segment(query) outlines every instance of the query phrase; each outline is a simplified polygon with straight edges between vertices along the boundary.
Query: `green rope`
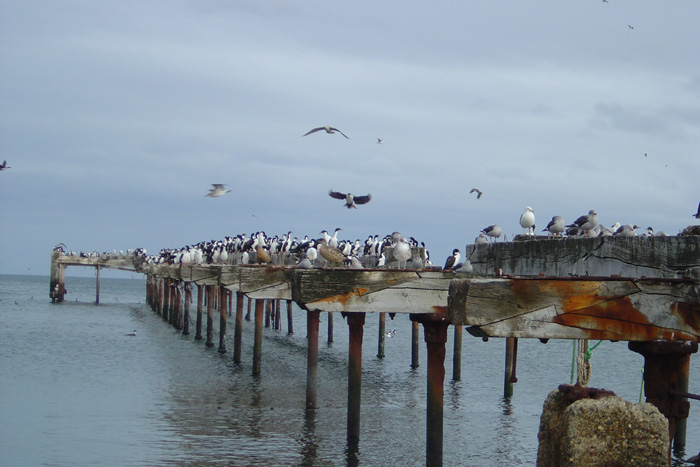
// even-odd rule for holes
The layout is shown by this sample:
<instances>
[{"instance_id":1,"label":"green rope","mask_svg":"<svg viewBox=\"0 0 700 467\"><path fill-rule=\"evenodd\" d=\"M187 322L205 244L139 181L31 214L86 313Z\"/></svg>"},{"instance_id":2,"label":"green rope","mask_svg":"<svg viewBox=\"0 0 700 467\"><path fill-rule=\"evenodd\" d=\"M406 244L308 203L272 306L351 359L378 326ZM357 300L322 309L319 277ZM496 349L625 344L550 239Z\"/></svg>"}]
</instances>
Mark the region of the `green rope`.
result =
<instances>
[{"instance_id":1,"label":"green rope","mask_svg":"<svg viewBox=\"0 0 700 467\"><path fill-rule=\"evenodd\" d=\"M596 344L588 349L586 352L584 357L585 361L590 361L594 349L602 343L603 341L601 340Z\"/></svg>"}]
</instances>

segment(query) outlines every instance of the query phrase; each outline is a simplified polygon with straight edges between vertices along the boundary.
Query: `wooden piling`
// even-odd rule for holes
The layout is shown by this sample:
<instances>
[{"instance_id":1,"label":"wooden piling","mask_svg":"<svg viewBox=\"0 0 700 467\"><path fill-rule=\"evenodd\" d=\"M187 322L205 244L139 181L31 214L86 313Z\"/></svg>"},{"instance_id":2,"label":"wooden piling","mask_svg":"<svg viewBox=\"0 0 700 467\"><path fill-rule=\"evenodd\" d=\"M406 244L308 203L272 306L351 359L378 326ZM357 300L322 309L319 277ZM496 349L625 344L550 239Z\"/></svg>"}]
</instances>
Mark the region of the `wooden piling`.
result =
<instances>
[{"instance_id":1,"label":"wooden piling","mask_svg":"<svg viewBox=\"0 0 700 467\"><path fill-rule=\"evenodd\" d=\"M170 303L170 279L166 278L163 281L163 300L162 311L161 315L164 321L168 322Z\"/></svg>"},{"instance_id":2,"label":"wooden piling","mask_svg":"<svg viewBox=\"0 0 700 467\"><path fill-rule=\"evenodd\" d=\"M190 314L191 291L192 291L191 283L187 282L184 285L185 293L184 306L183 329L182 335L189 335Z\"/></svg>"},{"instance_id":3,"label":"wooden piling","mask_svg":"<svg viewBox=\"0 0 700 467\"><path fill-rule=\"evenodd\" d=\"M419 356L420 334L420 324L416 321L412 321L412 328L411 351L411 368L415 369L419 367Z\"/></svg>"},{"instance_id":4,"label":"wooden piling","mask_svg":"<svg viewBox=\"0 0 700 467\"><path fill-rule=\"evenodd\" d=\"M177 330L181 330L181 318L182 296L180 284L176 283L176 284L173 288L173 293L175 298L174 303L174 316L172 321L173 327Z\"/></svg>"},{"instance_id":5,"label":"wooden piling","mask_svg":"<svg viewBox=\"0 0 700 467\"><path fill-rule=\"evenodd\" d=\"M384 312L379 313L378 347L377 358L385 358L385 348L386 326L386 313Z\"/></svg>"},{"instance_id":6,"label":"wooden piling","mask_svg":"<svg viewBox=\"0 0 700 467\"><path fill-rule=\"evenodd\" d=\"M686 444L687 426L687 418L679 418L676 422L673 438L673 449L684 450ZM683 361L678 374L678 391L688 393L689 391L689 382L690 358ZM687 403L687 398L681 398L681 400Z\"/></svg>"},{"instance_id":7,"label":"wooden piling","mask_svg":"<svg viewBox=\"0 0 700 467\"><path fill-rule=\"evenodd\" d=\"M214 347L213 336L213 310L214 304L215 286L207 285L206 287L207 309L206 338L206 347Z\"/></svg>"},{"instance_id":8,"label":"wooden piling","mask_svg":"<svg viewBox=\"0 0 700 467\"><path fill-rule=\"evenodd\" d=\"M327 321L328 319L327 328L327 343L329 347L333 342L335 340L333 335L334 331L333 312L328 312Z\"/></svg>"},{"instance_id":9,"label":"wooden piling","mask_svg":"<svg viewBox=\"0 0 700 467\"><path fill-rule=\"evenodd\" d=\"M307 311L307 371L306 394L306 409L315 409L317 406L317 385L318 363L319 341L320 311Z\"/></svg>"},{"instance_id":10,"label":"wooden piling","mask_svg":"<svg viewBox=\"0 0 700 467\"><path fill-rule=\"evenodd\" d=\"M362 346L365 317L365 312L360 312L356 313L347 313L346 316L349 328L348 389L347 428L347 438L349 442L359 441L361 400L362 362Z\"/></svg>"},{"instance_id":11,"label":"wooden piling","mask_svg":"<svg viewBox=\"0 0 700 467\"><path fill-rule=\"evenodd\" d=\"M461 371L462 349L462 342L463 330L462 326L456 325L454 328L454 334L453 357L453 362L452 381L461 381Z\"/></svg>"},{"instance_id":12,"label":"wooden piling","mask_svg":"<svg viewBox=\"0 0 700 467\"><path fill-rule=\"evenodd\" d=\"M204 300L203 285L197 283L197 309L196 313L195 336L195 340L202 340L202 333L203 311L203 304Z\"/></svg>"},{"instance_id":13,"label":"wooden piling","mask_svg":"<svg viewBox=\"0 0 700 467\"><path fill-rule=\"evenodd\" d=\"M248 298L247 303L247 311L245 317L246 322L251 320L251 314L252 302L250 298Z\"/></svg>"},{"instance_id":14,"label":"wooden piling","mask_svg":"<svg viewBox=\"0 0 700 467\"><path fill-rule=\"evenodd\" d=\"M228 289L225 286L220 286L220 298L219 302L220 306L219 312L220 312L219 339L219 344L218 353L226 353L226 344L225 339L226 335L227 317Z\"/></svg>"},{"instance_id":15,"label":"wooden piling","mask_svg":"<svg viewBox=\"0 0 700 467\"><path fill-rule=\"evenodd\" d=\"M241 360L242 340L242 327L243 317L244 295L241 291L236 291L236 311L235 315L234 338L234 345L233 360L235 364L240 364Z\"/></svg>"},{"instance_id":16,"label":"wooden piling","mask_svg":"<svg viewBox=\"0 0 700 467\"><path fill-rule=\"evenodd\" d=\"M287 300L287 317L288 331L288 335L292 336L294 332L293 329L293 304L292 300Z\"/></svg>"},{"instance_id":17,"label":"wooden piling","mask_svg":"<svg viewBox=\"0 0 700 467\"><path fill-rule=\"evenodd\" d=\"M271 311L272 301L270 300L265 300L266 304L264 318L265 316L265 322L264 326L266 329L270 328L271 324Z\"/></svg>"},{"instance_id":18,"label":"wooden piling","mask_svg":"<svg viewBox=\"0 0 700 467\"><path fill-rule=\"evenodd\" d=\"M281 330L281 301L280 299L276 299L275 304L275 330Z\"/></svg>"},{"instance_id":19,"label":"wooden piling","mask_svg":"<svg viewBox=\"0 0 700 467\"><path fill-rule=\"evenodd\" d=\"M101 269L99 265L97 265L96 268L96 298L95 303L99 305L100 287L100 269Z\"/></svg>"},{"instance_id":20,"label":"wooden piling","mask_svg":"<svg viewBox=\"0 0 700 467\"><path fill-rule=\"evenodd\" d=\"M516 342L516 338L506 338L505 355L504 387L503 392L503 396L507 398L513 396L513 380L512 382L514 363L514 357Z\"/></svg>"},{"instance_id":21,"label":"wooden piling","mask_svg":"<svg viewBox=\"0 0 700 467\"><path fill-rule=\"evenodd\" d=\"M260 299L255 299L255 311L254 334L253 366L253 375L256 376L261 375L262 340L263 325L264 315L264 300Z\"/></svg>"}]
</instances>

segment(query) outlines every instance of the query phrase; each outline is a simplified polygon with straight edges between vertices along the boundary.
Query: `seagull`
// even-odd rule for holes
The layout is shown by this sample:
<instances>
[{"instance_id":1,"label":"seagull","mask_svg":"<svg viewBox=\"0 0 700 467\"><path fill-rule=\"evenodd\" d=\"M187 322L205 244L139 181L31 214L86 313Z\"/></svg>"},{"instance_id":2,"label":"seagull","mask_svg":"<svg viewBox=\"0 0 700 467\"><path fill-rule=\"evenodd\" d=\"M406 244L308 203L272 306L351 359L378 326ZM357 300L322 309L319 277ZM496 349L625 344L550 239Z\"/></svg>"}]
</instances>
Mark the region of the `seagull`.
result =
<instances>
[{"instance_id":1,"label":"seagull","mask_svg":"<svg viewBox=\"0 0 700 467\"><path fill-rule=\"evenodd\" d=\"M345 200L345 205L348 209L353 208L357 209L356 204L360 204L360 205L368 203L372 199L371 194L369 194L362 196L356 196L351 193L344 193L336 192L331 189L328 194L333 198L338 199Z\"/></svg>"},{"instance_id":2,"label":"seagull","mask_svg":"<svg viewBox=\"0 0 700 467\"><path fill-rule=\"evenodd\" d=\"M311 261L308 257L304 257L297 265L298 267L302 269L309 269L313 268L313 266Z\"/></svg>"},{"instance_id":3,"label":"seagull","mask_svg":"<svg viewBox=\"0 0 700 467\"><path fill-rule=\"evenodd\" d=\"M386 333L386 337L390 337L391 338L395 336L396 334L396 329L394 329Z\"/></svg>"},{"instance_id":4,"label":"seagull","mask_svg":"<svg viewBox=\"0 0 700 467\"><path fill-rule=\"evenodd\" d=\"M490 225L482 230L483 233L489 237L496 239L500 237L502 234L502 230L500 226L498 225Z\"/></svg>"},{"instance_id":5,"label":"seagull","mask_svg":"<svg viewBox=\"0 0 700 467\"><path fill-rule=\"evenodd\" d=\"M224 184L212 184L213 188L209 190L211 191L204 197L218 197L223 195L231 191L232 190L226 190Z\"/></svg>"},{"instance_id":6,"label":"seagull","mask_svg":"<svg viewBox=\"0 0 700 467\"><path fill-rule=\"evenodd\" d=\"M424 265L422 258L419 256L414 256L411 260L410 268L413 269L421 269L425 266Z\"/></svg>"},{"instance_id":7,"label":"seagull","mask_svg":"<svg viewBox=\"0 0 700 467\"><path fill-rule=\"evenodd\" d=\"M452 270L456 273L469 273L473 272L473 266L470 261L469 259L465 259L465 261L456 265Z\"/></svg>"},{"instance_id":8,"label":"seagull","mask_svg":"<svg viewBox=\"0 0 700 467\"><path fill-rule=\"evenodd\" d=\"M618 236L616 235L627 237L631 237L636 236L635 230L639 227L636 225L626 224L628 225L624 225L617 229L613 235Z\"/></svg>"},{"instance_id":9,"label":"seagull","mask_svg":"<svg viewBox=\"0 0 700 467\"><path fill-rule=\"evenodd\" d=\"M381 144L383 143L383 139L378 137L377 138L377 144Z\"/></svg>"},{"instance_id":10,"label":"seagull","mask_svg":"<svg viewBox=\"0 0 700 467\"><path fill-rule=\"evenodd\" d=\"M401 264L403 261L405 269L406 262L412 255L410 247L404 236L395 244L393 252L394 259L398 261L398 267L401 268Z\"/></svg>"},{"instance_id":11,"label":"seagull","mask_svg":"<svg viewBox=\"0 0 700 467\"><path fill-rule=\"evenodd\" d=\"M5 159L2 164L1 166L0 164L0 171L2 171L11 168L10 166L7 166L7 163Z\"/></svg>"},{"instance_id":12,"label":"seagull","mask_svg":"<svg viewBox=\"0 0 700 467\"><path fill-rule=\"evenodd\" d=\"M534 229L535 221L534 210L530 206L526 206L524 211L520 217L520 223L523 228L528 230L528 235L534 235Z\"/></svg>"},{"instance_id":13,"label":"seagull","mask_svg":"<svg viewBox=\"0 0 700 467\"><path fill-rule=\"evenodd\" d=\"M697 213L693 215L692 216L698 219L700 219L700 203L699 203L697 211Z\"/></svg>"},{"instance_id":14,"label":"seagull","mask_svg":"<svg viewBox=\"0 0 700 467\"><path fill-rule=\"evenodd\" d=\"M630 29L634 29L634 27L632 25L628 24L628 28Z\"/></svg>"},{"instance_id":15,"label":"seagull","mask_svg":"<svg viewBox=\"0 0 700 467\"><path fill-rule=\"evenodd\" d=\"M568 227L576 227L584 232L584 236L588 236L590 230L592 230L598 223L598 218L597 213L593 210L589 210L588 215L583 215L576 219L573 224L565 226Z\"/></svg>"},{"instance_id":16,"label":"seagull","mask_svg":"<svg viewBox=\"0 0 700 467\"><path fill-rule=\"evenodd\" d=\"M443 269L446 270L451 269L457 265L459 261L460 257L460 253L459 249L454 249L452 253L452 255L447 258Z\"/></svg>"},{"instance_id":17,"label":"seagull","mask_svg":"<svg viewBox=\"0 0 700 467\"><path fill-rule=\"evenodd\" d=\"M487 239L485 234L483 231L478 235L480 236L476 237L474 243L477 244L484 244L488 243L488 239Z\"/></svg>"},{"instance_id":18,"label":"seagull","mask_svg":"<svg viewBox=\"0 0 700 467\"><path fill-rule=\"evenodd\" d=\"M565 223L562 216L553 216L551 220L543 231L549 231L553 236L557 236L557 235L561 236L565 229Z\"/></svg>"},{"instance_id":19,"label":"seagull","mask_svg":"<svg viewBox=\"0 0 700 467\"><path fill-rule=\"evenodd\" d=\"M477 194L477 200L478 198L479 200L483 193L482 191L476 188L472 188L470 191L470 194L476 192Z\"/></svg>"},{"instance_id":20,"label":"seagull","mask_svg":"<svg viewBox=\"0 0 700 467\"><path fill-rule=\"evenodd\" d=\"M348 139L350 138L343 133L343 132L336 128L328 126L324 126L322 127L314 128L301 137L306 136L313 133L323 130L327 133L330 134L337 132L344 136L347 140Z\"/></svg>"},{"instance_id":21,"label":"seagull","mask_svg":"<svg viewBox=\"0 0 700 467\"><path fill-rule=\"evenodd\" d=\"M318 249L320 255L330 263L343 263L347 259L338 248L334 247L328 245L325 239L321 239L319 242Z\"/></svg>"}]
</instances>

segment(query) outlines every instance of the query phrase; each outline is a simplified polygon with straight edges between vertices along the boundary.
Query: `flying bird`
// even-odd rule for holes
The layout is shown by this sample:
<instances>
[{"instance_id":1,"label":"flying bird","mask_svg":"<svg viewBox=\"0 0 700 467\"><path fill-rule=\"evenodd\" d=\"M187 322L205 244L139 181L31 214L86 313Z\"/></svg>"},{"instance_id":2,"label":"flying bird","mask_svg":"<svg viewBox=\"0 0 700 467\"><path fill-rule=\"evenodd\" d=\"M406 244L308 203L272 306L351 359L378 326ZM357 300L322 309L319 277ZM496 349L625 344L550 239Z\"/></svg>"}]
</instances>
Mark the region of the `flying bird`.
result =
<instances>
[{"instance_id":1,"label":"flying bird","mask_svg":"<svg viewBox=\"0 0 700 467\"><path fill-rule=\"evenodd\" d=\"M382 144L383 141L384 140L378 137L377 138L377 144Z\"/></svg>"},{"instance_id":2,"label":"flying bird","mask_svg":"<svg viewBox=\"0 0 700 467\"><path fill-rule=\"evenodd\" d=\"M232 190L226 190L224 184L212 184L213 188L209 190L211 191L204 197L218 197L223 195L231 191Z\"/></svg>"},{"instance_id":3,"label":"flying bird","mask_svg":"<svg viewBox=\"0 0 700 467\"><path fill-rule=\"evenodd\" d=\"M2 164L1 166L0 164L0 171L2 171L11 168L10 166L7 166L7 163L5 159Z\"/></svg>"},{"instance_id":4,"label":"flying bird","mask_svg":"<svg viewBox=\"0 0 700 467\"><path fill-rule=\"evenodd\" d=\"M634 27L632 25L628 24L628 28L630 29L634 29Z\"/></svg>"},{"instance_id":5,"label":"flying bird","mask_svg":"<svg viewBox=\"0 0 700 467\"><path fill-rule=\"evenodd\" d=\"M301 136L306 136L313 133L323 130L327 133L330 134L337 132L344 136L347 140L348 139L350 138L346 135L340 130L336 128L328 126L324 126L322 127L315 128Z\"/></svg>"},{"instance_id":6,"label":"flying bird","mask_svg":"<svg viewBox=\"0 0 700 467\"><path fill-rule=\"evenodd\" d=\"M477 194L477 199L478 199L482 196L483 192L480 190L476 188L472 188L470 191L470 194L476 192Z\"/></svg>"},{"instance_id":7,"label":"flying bird","mask_svg":"<svg viewBox=\"0 0 700 467\"><path fill-rule=\"evenodd\" d=\"M356 204L360 204L360 205L368 203L371 199L371 193L364 196L356 196L351 193L344 193L336 192L331 189L328 194L333 198L343 200L346 202L344 206L348 208L348 209L353 208L357 209Z\"/></svg>"},{"instance_id":8,"label":"flying bird","mask_svg":"<svg viewBox=\"0 0 700 467\"><path fill-rule=\"evenodd\" d=\"M699 219L700 219L700 204L699 202L697 213L692 216L696 218Z\"/></svg>"}]
</instances>

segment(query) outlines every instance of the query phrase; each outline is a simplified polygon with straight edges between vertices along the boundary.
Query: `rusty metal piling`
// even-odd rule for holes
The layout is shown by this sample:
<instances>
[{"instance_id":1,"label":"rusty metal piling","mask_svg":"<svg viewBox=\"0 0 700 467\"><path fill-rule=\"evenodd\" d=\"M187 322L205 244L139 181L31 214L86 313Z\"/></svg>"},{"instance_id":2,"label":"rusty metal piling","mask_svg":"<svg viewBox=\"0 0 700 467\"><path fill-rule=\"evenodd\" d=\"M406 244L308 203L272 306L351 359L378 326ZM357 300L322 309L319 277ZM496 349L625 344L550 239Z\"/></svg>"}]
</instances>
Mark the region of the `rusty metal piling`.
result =
<instances>
[{"instance_id":1,"label":"rusty metal piling","mask_svg":"<svg viewBox=\"0 0 700 467\"><path fill-rule=\"evenodd\" d=\"M315 409L317 406L317 384L318 364L319 340L320 312L316 311L307 311L307 370L306 393L306 409Z\"/></svg>"},{"instance_id":2,"label":"rusty metal piling","mask_svg":"<svg viewBox=\"0 0 700 467\"><path fill-rule=\"evenodd\" d=\"M264 300L260 299L255 299L255 311L254 334L253 366L253 375L257 376L261 374L262 340L264 314Z\"/></svg>"},{"instance_id":3,"label":"rusty metal piling","mask_svg":"<svg viewBox=\"0 0 700 467\"><path fill-rule=\"evenodd\" d=\"M243 308L244 304L244 294L239 291L236 294L236 311L235 315L234 338L234 346L233 359L234 363L239 364L241 363L242 337Z\"/></svg>"},{"instance_id":4,"label":"rusty metal piling","mask_svg":"<svg viewBox=\"0 0 700 467\"><path fill-rule=\"evenodd\" d=\"M362 346L365 317L365 312L358 312L354 313L346 313L347 322L349 327L348 392L347 423L347 438L349 442L355 442L359 440L360 432L361 389L362 373Z\"/></svg>"}]
</instances>

